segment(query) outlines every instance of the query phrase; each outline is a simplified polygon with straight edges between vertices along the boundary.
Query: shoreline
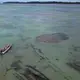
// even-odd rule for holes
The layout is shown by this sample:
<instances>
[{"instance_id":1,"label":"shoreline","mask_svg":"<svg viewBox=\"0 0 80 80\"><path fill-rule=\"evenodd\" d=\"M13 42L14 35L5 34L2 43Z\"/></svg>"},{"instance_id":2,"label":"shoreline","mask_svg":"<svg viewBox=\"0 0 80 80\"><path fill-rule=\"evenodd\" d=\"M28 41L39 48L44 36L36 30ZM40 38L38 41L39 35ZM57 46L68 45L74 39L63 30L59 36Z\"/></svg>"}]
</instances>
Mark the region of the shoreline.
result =
<instances>
[{"instance_id":1,"label":"shoreline","mask_svg":"<svg viewBox=\"0 0 80 80\"><path fill-rule=\"evenodd\" d=\"M29 2L4 2L1 4L80 4L80 2L58 2L54 1L42 2L36 1L32 2L33 1Z\"/></svg>"}]
</instances>

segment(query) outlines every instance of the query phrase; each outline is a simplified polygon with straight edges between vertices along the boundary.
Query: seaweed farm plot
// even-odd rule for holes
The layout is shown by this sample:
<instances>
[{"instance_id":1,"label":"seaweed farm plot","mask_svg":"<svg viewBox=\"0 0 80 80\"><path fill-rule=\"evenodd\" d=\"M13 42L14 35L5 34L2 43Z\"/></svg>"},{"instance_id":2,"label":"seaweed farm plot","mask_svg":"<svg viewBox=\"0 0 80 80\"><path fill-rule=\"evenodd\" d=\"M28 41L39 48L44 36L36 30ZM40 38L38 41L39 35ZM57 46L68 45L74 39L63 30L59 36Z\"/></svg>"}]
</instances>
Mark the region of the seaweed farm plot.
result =
<instances>
[{"instance_id":1,"label":"seaweed farm plot","mask_svg":"<svg viewBox=\"0 0 80 80\"><path fill-rule=\"evenodd\" d=\"M71 54L69 58L67 59L69 59L66 64L70 67L74 69L75 70L80 73L80 46L72 45L71 48L69 48L70 53L69 51L70 55Z\"/></svg>"},{"instance_id":2,"label":"seaweed farm plot","mask_svg":"<svg viewBox=\"0 0 80 80\"><path fill-rule=\"evenodd\" d=\"M20 56L19 54L15 55L17 54L14 55L11 54L12 58L13 57L8 66L5 64L1 67L3 68L4 65L4 74L2 75L5 79L6 76L8 78L5 80L9 80L10 79L9 74L11 74L14 78L10 80L13 80L15 77L15 80L53 80L53 78L57 79L58 80L59 78L65 80L71 80L65 75L66 74L59 69L61 68L59 68L54 64L52 63L48 57L46 57L46 56L42 50L34 45L34 44L31 43L31 45L29 42L28 47L23 55ZM5 57L8 61L9 59L7 55L4 55L3 58L4 62L6 60L4 59ZM17 51L15 52L17 53Z\"/></svg>"}]
</instances>

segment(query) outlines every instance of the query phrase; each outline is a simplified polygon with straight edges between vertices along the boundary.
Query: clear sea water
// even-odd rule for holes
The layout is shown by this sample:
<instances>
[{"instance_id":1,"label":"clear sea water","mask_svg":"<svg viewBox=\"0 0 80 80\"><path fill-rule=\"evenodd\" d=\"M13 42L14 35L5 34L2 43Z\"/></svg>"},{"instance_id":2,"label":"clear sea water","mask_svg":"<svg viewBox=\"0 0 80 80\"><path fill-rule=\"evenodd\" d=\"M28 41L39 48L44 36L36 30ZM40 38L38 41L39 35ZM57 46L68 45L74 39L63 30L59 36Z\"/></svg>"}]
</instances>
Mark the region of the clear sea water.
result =
<instances>
[{"instance_id":1,"label":"clear sea water","mask_svg":"<svg viewBox=\"0 0 80 80\"><path fill-rule=\"evenodd\" d=\"M12 74L16 71L12 70L9 70L6 74L6 71L7 67L9 69L12 62L19 60L21 60L23 66L28 65L36 66L39 70L40 71L46 75L51 80L80 80L80 73L76 70L68 66L66 63L74 59L75 61L75 59L79 61L80 57L80 5L74 4L5 4L1 4L0 7L0 48L4 47L7 44L12 44L12 48L9 52L2 56L0 56L0 80L19 80L21 79L16 79L14 75ZM66 33L69 37L69 39L61 42L59 43L41 43L36 41L36 37L42 34L54 33L57 32ZM40 56L44 57L45 59L40 60ZM41 54L38 50L39 48L42 52ZM78 47L77 51L73 48ZM5 74L7 75L5 77L4 74Z\"/></svg>"}]
</instances>

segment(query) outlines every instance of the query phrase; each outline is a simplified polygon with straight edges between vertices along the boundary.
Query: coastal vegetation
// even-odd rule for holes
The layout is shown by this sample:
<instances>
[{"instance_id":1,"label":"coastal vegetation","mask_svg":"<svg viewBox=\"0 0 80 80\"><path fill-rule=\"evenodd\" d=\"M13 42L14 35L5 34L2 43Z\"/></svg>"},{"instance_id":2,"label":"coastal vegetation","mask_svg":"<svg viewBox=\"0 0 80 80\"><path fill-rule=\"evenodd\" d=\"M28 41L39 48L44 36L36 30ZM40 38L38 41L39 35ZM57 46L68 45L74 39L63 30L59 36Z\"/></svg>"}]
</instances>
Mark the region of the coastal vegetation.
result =
<instances>
[{"instance_id":1,"label":"coastal vegetation","mask_svg":"<svg viewBox=\"0 0 80 80\"><path fill-rule=\"evenodd\" d=\"M15 1L17 2L12 2L8 1L10 2L3 2L3 4L80 4L80 2L63 2L59 1L61 2L57 1L59 2L55 1L44 1L46 2L42 1L43 2L39 1L35 1L25 2L21 2Z\"/></svg>"}]
</instances>

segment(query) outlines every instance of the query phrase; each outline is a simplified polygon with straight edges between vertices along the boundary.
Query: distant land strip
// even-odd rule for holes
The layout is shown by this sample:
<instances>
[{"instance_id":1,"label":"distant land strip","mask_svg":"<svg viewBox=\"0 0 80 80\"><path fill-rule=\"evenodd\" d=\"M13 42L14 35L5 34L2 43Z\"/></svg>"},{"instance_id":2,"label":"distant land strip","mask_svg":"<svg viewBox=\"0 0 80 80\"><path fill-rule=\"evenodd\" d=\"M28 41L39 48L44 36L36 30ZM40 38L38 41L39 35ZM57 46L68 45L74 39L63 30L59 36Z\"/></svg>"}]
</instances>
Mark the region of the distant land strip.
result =
<instances>
[{"instance_id":1,"label":"distant land strip","mask_svg":"<svg viewBox=\"0 0 80 80\"><path fill-rule=\"evenodd\" d=\"M4 2L1 4L80 4L80 2L62 2L50 1L43 2L39 1L32 1L30 2Z\"/></svg>"}]
</instances>

